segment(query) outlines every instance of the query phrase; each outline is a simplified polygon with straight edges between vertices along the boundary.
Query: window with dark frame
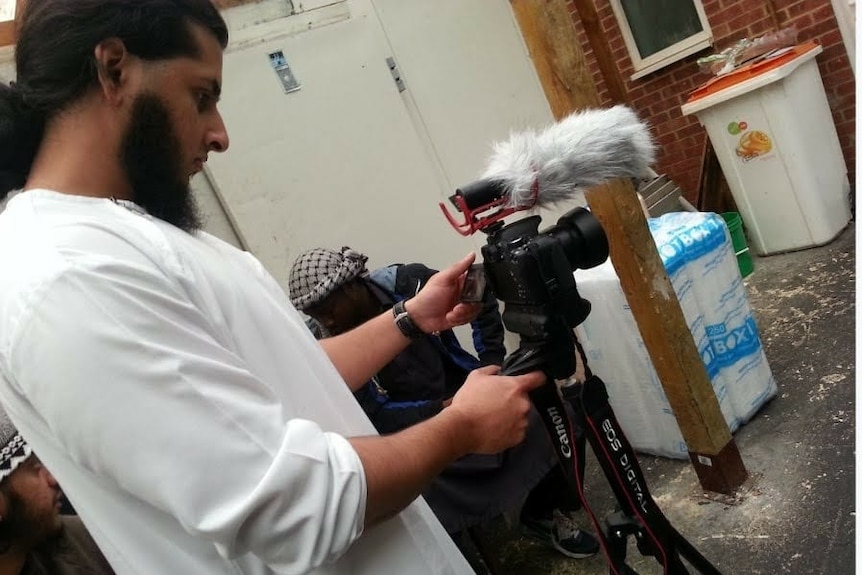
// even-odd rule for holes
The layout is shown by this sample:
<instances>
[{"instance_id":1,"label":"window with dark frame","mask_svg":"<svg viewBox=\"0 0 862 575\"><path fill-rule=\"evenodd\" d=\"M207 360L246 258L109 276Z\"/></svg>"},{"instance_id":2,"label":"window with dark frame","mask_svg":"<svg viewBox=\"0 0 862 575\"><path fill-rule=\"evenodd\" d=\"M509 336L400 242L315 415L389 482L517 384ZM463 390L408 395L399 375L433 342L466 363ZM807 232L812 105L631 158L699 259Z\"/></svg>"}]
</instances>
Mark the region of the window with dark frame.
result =
<instances>
[{"instance_id":1,"label":"window with dark frame","mask_svg":"<svg viewBox=\"0 0 862 575\"><path fill-rule=\"evenodd\" d=\"M702 4L702 0L610 0L621 29L635 71L633 79L646 75L712 45L712 34Z\"/></svg>"}]
</instances>

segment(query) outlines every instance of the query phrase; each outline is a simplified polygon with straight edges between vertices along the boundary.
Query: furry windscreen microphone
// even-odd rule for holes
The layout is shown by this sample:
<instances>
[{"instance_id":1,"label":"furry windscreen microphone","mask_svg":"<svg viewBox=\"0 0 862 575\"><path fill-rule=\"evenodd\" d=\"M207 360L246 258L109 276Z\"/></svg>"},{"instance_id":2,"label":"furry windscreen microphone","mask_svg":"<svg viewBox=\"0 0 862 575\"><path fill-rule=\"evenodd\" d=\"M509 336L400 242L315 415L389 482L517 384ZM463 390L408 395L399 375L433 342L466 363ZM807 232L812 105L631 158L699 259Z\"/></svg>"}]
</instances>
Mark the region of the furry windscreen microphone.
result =
<instances>
[{"instance_id":1,"label":"furry windscreen microphone","mask_svg":"<svg viewBox=\"0 0 862 575\"><path fill-rule=\"evenodd\" d=\"M647 127L629 107L619 105L608 109L596 109L573 113L539 133L528 131L513 134L507 141L495 144L492 157L482 179L493 180L502 185L509 200L506 206L518 209L546 206L562 201L586 203L583 194L586 189L616 178L627 177L647 177L656 175L649 166L654 162L655 147Z\"/></svg>"}]
</instances>

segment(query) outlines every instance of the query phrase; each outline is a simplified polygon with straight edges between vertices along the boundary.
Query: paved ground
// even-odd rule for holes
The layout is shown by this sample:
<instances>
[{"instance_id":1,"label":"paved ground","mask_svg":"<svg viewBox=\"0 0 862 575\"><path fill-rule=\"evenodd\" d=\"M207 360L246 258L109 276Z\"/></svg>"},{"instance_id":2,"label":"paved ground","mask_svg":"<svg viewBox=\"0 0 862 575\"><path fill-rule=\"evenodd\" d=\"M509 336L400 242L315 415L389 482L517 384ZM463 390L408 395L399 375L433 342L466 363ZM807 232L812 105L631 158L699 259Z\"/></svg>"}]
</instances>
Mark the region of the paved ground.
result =
<instances>
[{"instance_id":1,"label":"paved ground","mask_svg":"<svg viewBox=\"0 0 862 575\"><path fill-rule=\"evenodd\" d=\"M735 498L719 498L702 491L688 462L642 455L641 462L654 497L676 528L726 575L792 574L839 575L854 573L855 559L855 357L855 228L853 224L828 246L756 259L754 273L745 280L768 359L778 385L778 395L734 435L752 479ZM572 561L519 536L509 520L501 519L490 528L490 543L508 575L606 574L609 570L602 556ZM599 518L612 511L614 502L594 462L588 460L587 494ZM644 558L630 545L630 562L641 574L662 573L655 560Z\"/></svg>"}]
</instances>

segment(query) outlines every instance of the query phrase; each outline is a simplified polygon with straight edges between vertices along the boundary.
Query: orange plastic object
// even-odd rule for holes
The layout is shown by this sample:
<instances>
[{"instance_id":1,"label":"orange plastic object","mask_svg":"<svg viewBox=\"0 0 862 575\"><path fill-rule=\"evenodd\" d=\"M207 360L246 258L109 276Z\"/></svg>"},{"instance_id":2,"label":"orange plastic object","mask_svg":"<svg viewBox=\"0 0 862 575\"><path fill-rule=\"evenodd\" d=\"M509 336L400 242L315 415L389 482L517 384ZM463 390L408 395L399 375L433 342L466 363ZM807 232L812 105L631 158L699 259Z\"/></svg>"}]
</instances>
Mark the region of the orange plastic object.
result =
<instances>
[{"instance_id":1,"label":"orange plastic object","mask_svg":"<svg viewBox=\"0 0 862 575\"><path fill-rule=\"evenodd\" d=\"M693 91L686 103L694 102L704 97L714 94L732 86L743 82L783 65L816 48L818 44L814 41L810 41L796 46L791 49L777 56L753 62L725 75L714 78Z\"/></svg>"}]
</instances>

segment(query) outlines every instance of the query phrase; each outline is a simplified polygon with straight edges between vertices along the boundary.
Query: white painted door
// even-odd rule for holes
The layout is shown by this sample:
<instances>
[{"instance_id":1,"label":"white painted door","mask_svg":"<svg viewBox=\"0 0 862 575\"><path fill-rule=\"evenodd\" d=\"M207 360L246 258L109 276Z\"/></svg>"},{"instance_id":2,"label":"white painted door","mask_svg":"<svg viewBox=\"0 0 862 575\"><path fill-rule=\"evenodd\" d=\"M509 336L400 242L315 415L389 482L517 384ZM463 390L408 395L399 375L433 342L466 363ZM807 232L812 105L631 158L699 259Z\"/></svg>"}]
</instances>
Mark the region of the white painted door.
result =
<instances>
[{"instance_id":1,"label":"white painted door","mask_svg":"<svg viewBox=\"0 0 862 575\"><path fill-rule=\"evenodd\" d=\"M372 0L407 87L404 95L414 103L411 109L415 123L428 132L451 188L468 183L483 169L493 141L507 138L511 131L540 127L552 121L552 115L510 7L508 0Z\"/></svg>"},{"instance_id":2,"label":"white painted door","mask_svg":"<svg viewBox=\"0 0 862 575\"><path fill-rule=\"evenodd\" d=\"M506 0L384 1L350 0L319 8L324 17L308 12L235 32L225 59L225 86L221 107L231 138L231 150L211 158L209 169L230 215L250 249L285 287L290 263L301 250L318 245L337 248L347 244L370 255L372 266L399 261L418 261L440 267L483 244L485 237L461 238L446 223L436 204L481 172L493 139L505 138L510 130L549 123L552 117ZM275 50L282 50L302 88L294 93L283 94L267 55ZM399 93L385 58L395 57L407 88Z\"/></svg>"},{"instance_id":3,"label":"white painted door","mask_svg":"<svg viewBox=\"0 0 862 575\"><path fill-rule=\"evenodd\" d=\"M210 170L250 250L257 255L272 274L286 287L289 268L294 258L304 249L319 246L338 248L345 244L367 253L381 264L407 257L439 266L473 247L447 229L434 204L443 197L434 169L416 133L385 61L390 54L373 14L358 14L351 9L349 16L338 22L231 50L225 55L224 88L221 107L231 138L231 150L210 160ZM270 64L268 54L281 49L302 86L299 91L284 94Z\"/></svg>"}]
</instances>

